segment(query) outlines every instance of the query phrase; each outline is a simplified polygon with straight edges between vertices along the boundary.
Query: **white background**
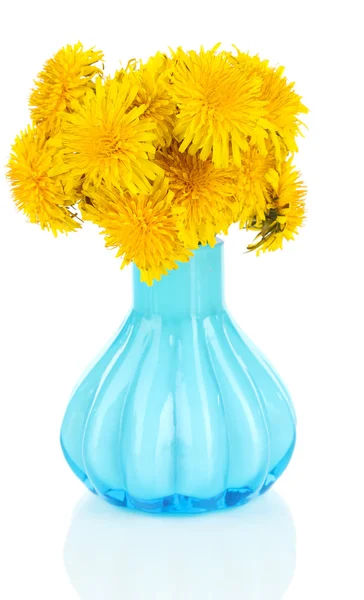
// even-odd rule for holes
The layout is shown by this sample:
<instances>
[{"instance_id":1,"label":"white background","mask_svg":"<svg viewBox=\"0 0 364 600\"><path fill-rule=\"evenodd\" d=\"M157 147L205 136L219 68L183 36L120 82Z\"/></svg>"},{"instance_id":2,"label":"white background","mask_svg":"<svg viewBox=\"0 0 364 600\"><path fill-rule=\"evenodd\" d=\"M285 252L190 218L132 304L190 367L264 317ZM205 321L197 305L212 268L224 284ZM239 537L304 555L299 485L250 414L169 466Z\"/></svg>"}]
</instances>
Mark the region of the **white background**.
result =
<instances>
[{"instance_id":1,"label":"white background","mask_svg":"<svg viewBox=\"0 0 364 600\"><path fill-rule=\"evenodd\" d=\"M161 0L132 2L53 0L7 1L0 7L1 91L0 165L6 164L12 139L29 121L27 100L33 80L45 60L65 44L81 40L87 48L94 45L105 51L106 69L111 72L123 61L181 45L187 48L233 43L285 67L287 75L312 111L307 119L309 129L297 160L308 187L308 221L298 240L279 252L259 257L242 253L248 238L235 229L226 240L226 297L233 316L273 362L289 387L299 416L298 445L290 467L271 493L244 508L200 518L156 518L119 511L88 495L66 466L59 447L59 428L72 386L88 363L118 327L131 302L130 271L122 271L92 225L77 234L55 240L15 212L1 166L0 296L1 392L0 443L1 478L0 543L2 547L0 597L9 600L35 597L39 600L200 599L288 600L337 598L364 599L363 566L363 420L364 416L363 233L363 43L359 1L273 2Z\"/></svg>"}]
</instances>

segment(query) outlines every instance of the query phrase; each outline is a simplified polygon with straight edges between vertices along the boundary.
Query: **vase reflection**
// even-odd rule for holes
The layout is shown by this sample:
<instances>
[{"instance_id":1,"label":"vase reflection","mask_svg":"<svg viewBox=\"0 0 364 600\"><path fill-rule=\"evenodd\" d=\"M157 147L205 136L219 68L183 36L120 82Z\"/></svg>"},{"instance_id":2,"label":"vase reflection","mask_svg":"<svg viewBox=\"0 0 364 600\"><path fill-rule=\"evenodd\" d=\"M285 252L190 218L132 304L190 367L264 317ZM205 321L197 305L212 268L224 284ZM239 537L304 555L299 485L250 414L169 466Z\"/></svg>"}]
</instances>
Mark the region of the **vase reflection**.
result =
<instances>
[{"instance_id":1,"label":"vase reflection","mask_svg":"<svg viewBox=\"0 0 364 600\"><path fill-rule=\"evenodd\" d=\"M280 600L287 589L294 573L296 558L296 539L294 522L287 506L278 494L273 492L241 508L202 516L152 517L135 512L119 510L90 495L85 496L76 507L65 544L64 559L68 575L81 600L119 600L124 597L130 600L211 600L234 597L250 600Z\"/></svg>"}]
</instances>

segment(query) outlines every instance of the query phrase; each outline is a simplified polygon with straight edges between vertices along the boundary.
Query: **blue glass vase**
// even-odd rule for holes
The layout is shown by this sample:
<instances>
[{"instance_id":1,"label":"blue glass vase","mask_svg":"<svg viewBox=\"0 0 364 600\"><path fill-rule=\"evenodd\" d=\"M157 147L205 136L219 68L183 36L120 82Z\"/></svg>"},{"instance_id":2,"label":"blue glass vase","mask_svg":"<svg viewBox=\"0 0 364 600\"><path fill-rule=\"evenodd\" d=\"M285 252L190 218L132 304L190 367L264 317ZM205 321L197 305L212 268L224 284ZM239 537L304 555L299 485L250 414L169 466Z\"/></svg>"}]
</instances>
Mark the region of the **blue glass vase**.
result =
<instances>
[{"instance_id":1,"label":"blue glass vase","mask_svg":"<svg viewBox=\"0 0 364 600\"><path fill-rule=\"evenodd\" d=\"M295 414L289 395L273 368L233 321L225 307L223 293L223 243L219 239L214 248L208 246L197 249L192 259L150 287L140 281L139 270L133 266L134 305L131 311L112 342L74 391L62 424L61 443L68 465L89 489L113 504L156 513L196 513L240 505L265 492L284 471L290 460L295 444Z\"/></svg>"}]
</instances>

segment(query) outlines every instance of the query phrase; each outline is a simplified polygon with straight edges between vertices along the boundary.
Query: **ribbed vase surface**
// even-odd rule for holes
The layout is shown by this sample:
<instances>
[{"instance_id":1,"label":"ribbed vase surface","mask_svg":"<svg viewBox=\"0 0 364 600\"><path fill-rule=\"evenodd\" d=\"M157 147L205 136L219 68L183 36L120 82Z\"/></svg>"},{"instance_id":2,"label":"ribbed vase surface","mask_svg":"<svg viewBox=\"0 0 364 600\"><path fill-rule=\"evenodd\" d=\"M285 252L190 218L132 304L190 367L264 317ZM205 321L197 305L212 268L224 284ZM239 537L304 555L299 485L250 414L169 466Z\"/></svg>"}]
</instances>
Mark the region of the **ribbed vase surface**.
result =
<instances>
[{"instance_id":1,"label":"ribbed vase surface","mask_svg":"<svg viewBox=\"0 0 364 600\"><path fill-rule=\"evenodd\" d=\"M63 451L70 467L89 489L113 504L151 512L196 513L239 505L266 491L284 471L291 457L295 442L295 414L288 392L268 361L233 321L225 306L223 292L223 243L219 240L215 247L200 247L191 259L150 287L140 281L140 272L133 266L134 307L110 345L91 367L72 395L62 424L61 441Z\"/></svg>"}]
</instances>

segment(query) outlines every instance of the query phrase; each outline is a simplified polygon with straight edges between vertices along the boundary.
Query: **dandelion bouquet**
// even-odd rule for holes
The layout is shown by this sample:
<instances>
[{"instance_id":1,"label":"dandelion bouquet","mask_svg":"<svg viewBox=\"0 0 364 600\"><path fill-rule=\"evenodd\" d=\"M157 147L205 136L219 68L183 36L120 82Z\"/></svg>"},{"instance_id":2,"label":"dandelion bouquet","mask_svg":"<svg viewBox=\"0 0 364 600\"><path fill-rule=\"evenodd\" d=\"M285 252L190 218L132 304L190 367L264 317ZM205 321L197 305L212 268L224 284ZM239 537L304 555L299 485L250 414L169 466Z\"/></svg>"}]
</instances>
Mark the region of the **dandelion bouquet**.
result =
<instances>
[{"instance_id":1,"label":"dandelion bouquet","mask_svg":"<svg viewBox=\"0 0 364 600\"><path fill-rule=\"evenodd\" d=\"M158 53L146 62L132 60L111 77L104 74L102 51L87 50L79 43L74 46L66 46L46 62L36 81L29 100L32 124L15 139L10 159L8 172L16 205L34 223L56 234L77 231L86 219L99 226L108 246L116 249L123 266L134 262L140 270L142 281L151 284L192 256L192 251L200 245L214 246L216 233L226 233L232 223L239 223L241 228L255 231L255 238L247 248L258 252L282 248L283 241L292 239L303 221L305 189L293 162L302 123L299 116L308 110L284 76L282 67L272 67L265 61L236 49L232 52L222 51L218 45L207 51L185 51L180 48L169 55Z\"/></svg>"}]
</instances>

